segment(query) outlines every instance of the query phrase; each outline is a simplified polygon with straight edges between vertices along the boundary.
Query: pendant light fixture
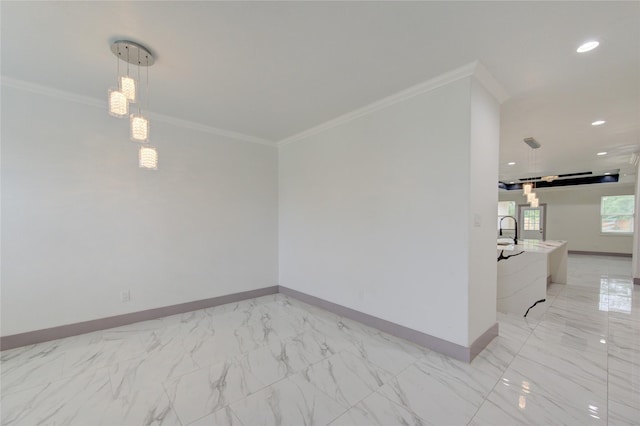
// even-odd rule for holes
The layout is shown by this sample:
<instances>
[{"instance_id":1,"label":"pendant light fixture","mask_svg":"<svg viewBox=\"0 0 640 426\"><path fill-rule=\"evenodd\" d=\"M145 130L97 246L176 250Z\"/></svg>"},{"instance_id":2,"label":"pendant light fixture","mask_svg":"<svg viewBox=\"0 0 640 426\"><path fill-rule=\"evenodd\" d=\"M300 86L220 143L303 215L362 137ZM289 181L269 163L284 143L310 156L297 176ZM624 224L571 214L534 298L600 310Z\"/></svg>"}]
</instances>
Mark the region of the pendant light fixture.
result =
<instances>
[{"instance_id":1,"label":"pendant light fixture","mask_svg":"<svg viewBox=\"0 0 640 426\"><path fill-rule=\"evenodd\" d=\"M134 79L128 76L120 76L120 90L125 96L127 100L131 103L136 103L136 84Z\"/></svg>"},{"instance_id":2,"label":"pendant light fixture","mask_svg":"<svg viewBox=\"0 0 640 426\"><path fill-rule=\"evenodd\" d=\"M534 191L535 187L535 182L531 181L525 182L522 186L523 190L523 194L526 198L531 207L538 207L538 201L537 196ZM524 139L525 144L527 144L531 149L529 156L529 169L535 173L536 164L535 163L535 150L541 147L540 143L537 142L534 138L530 137Z\"/></svg>"},{"instance_id":3,"label":"pendant light fixture","mask_svg":"<svg viewBox=\"0 0 640 426\"><path fill-rule=\"evenodd\" d=\"M149 105L149 80L148 67L154 64L154 57L147 48L137 43L126 40L118 40L112 44L111 51L117 57L118 65L117 69L118 79L118 89L110 88L108 102L110 115L118 117L130 117L130 140L145 144L149 142L149 121L142 112L142 104L141 95L139 91L141 83L140 72L140 67L146 67L146 89L144 98L147 109ZM158 161L158 153L155 147L142 146L139 151L139 164L140 168L156 170ZM138 76L137 81L129 75L129 64L138 65ZM121 59L127 62L126 75L121 76L119 65ZM129 114L129 108L129 103L137 103L137 113Z\"/></svg>"},{"instance_id":4,"label":"pendant light fixture","mask_svg":"<svg viewBox=\"0 0 640 426\"><path fill-rule=\"evenodd\" d=\"M108 111L109 115L116 117L126 117L128 114L128 102L126 96L118 89L111 88L108 92Z\"/></svg>"},{"instance_id":5,"label":"pendant light fixture","mask_svg":"<svg viewBox=\"0 0 640 426\"><path fill-rule=\"evenodd\" d=\"M130 137L132 141L144 143L148 142L149 130L149 122L145 117L140 114L131 114L130 119L131 123L130 130Z\"/></svg>"},{"instance_id":6,"label":"pendant light fixture","mask_svg":"<svg viewBox=\"0 0 640 426\"><path fill-rule=\"evenodd\" d=\"M156 148L150 146L146 146L142 145L139 150L139 167L145 169L157 170L158 166L158 154Z\"/></svg>"}]
</instances>

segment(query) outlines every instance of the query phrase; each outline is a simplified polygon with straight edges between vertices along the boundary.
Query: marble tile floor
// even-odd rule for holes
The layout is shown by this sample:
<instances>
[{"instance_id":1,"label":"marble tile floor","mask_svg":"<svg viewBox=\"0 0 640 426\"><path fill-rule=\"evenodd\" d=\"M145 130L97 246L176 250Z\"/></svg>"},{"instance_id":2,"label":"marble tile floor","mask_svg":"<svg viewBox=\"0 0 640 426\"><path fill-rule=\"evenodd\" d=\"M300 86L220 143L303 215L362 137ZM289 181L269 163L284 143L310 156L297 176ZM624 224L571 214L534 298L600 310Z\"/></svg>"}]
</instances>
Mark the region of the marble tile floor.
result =
<instances>
[{"instance_id":1,"label":"marble tile floor","mask_svg":"<svg viewBox=\"0 0 640 426\"><path fill-rule=\"evenodd\" d=\"M640 424L640 288L630 282L631 261L625 258L570 255L568 285L551 284L546 302L533 308L527 318L499 313L500 335L471 363L460 362L279 294L1 352L1 425L247 425L514 425L518 424L617 425Z\"/></svg>"}]
</instances>

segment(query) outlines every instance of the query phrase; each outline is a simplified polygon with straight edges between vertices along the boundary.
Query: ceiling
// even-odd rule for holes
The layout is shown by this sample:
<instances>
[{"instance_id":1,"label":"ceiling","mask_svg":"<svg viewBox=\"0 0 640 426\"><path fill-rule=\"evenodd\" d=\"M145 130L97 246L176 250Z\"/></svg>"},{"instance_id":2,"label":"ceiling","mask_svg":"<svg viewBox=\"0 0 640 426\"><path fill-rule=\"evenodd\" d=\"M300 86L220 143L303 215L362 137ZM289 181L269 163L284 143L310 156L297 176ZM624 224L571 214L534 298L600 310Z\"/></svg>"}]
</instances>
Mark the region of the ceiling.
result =
<instances>
[{"instance_id":1,"label":"ceiling","mask_svg":"<svg viewBox=\"0 0 640 426\"><path fill-rule=\"evenodd\" d=\"M168 116L269 141L275 143L416 84L479 59L510 95L501 110L500 180L507 182L525 176L620 169L622 181L635 182L635 168L629 162L630 153L640 151L640 2L365 2L209 2L205 1L73 2L0 2L1 27L1 76L102 100L115 81L116 61L109 48L116 39L129 39L146 45L157 59L150 71L150 111ZM575 53L578 45L590 39L601 41L598 49L582 54ZM533 137L543 146L534 153L523 142L524 137ZM590 123L600 118L608 122L596 128ZM609 152L604 156L595 156L600 150Z\"/></svg>"}]
</instances>

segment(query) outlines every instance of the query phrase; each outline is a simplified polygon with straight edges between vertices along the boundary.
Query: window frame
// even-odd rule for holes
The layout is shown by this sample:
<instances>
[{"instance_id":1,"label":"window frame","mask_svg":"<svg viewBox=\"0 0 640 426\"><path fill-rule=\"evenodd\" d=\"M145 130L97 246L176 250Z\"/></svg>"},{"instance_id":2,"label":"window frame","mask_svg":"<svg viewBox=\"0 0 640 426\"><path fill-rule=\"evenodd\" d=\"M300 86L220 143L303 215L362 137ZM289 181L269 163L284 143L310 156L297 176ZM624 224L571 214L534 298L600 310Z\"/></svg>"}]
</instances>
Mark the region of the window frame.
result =
<instances>
[{"instance_id":1,"label":"window frame","mask_svg":"<svg viewBox=\"0 0 640 426\"><path fill-rule=\"evenodd\" d=\"M636 202L634 194L623 194L621 195L604 195L600 197L600 221L599 219L600 234L603 236L633 236L634 234L636 216L635 207ZM613 198L616 197L632 197L633 201L633 210L631 214L603 214L603 202L605 198ZM610 217L613 216L631 216L632 223L631 224L631 231L608 231L603 229L604 219L606 217Z\"/></svg>"},{"instance_id":2,"label":"window frame","mask_svg":"<svg viewBox=\"0 0 640 426\"><path fill-rule=\"evenodd\" d=\"M522 212L521 225L521 229L524 231L538 231L542 229L542 225L541 221L542 217L541 209L538 205L538 208L534 210L525 210ZM534 218L527 218L525 214L529 212L530 213L536 213ZM537 227L532 227L531 229L527 229L527 224L532 225L537 225Z\"/></svg>"}]
</instances>

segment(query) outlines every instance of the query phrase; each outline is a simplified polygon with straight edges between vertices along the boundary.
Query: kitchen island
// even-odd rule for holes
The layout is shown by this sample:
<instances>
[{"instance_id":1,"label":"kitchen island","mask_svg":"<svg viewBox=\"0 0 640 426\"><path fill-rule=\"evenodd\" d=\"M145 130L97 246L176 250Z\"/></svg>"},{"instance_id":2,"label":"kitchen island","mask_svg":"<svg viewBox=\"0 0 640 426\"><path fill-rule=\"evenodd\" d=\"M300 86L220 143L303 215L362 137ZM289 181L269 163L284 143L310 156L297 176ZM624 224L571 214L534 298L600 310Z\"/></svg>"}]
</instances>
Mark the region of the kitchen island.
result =
<instances>
[{"instance_id":1,"label":"kitchen island","mask_svg":"<svg viewBox=\"0 0 640 426\"><path fill-rule=\"evenodd\" d=\"M498 245L497 250L497 308L500 312L524 315L536 302L546 299L547 284L552 283L567 283L567 241L518 240L518 244Z\"/></svg>"}]
</instances>

